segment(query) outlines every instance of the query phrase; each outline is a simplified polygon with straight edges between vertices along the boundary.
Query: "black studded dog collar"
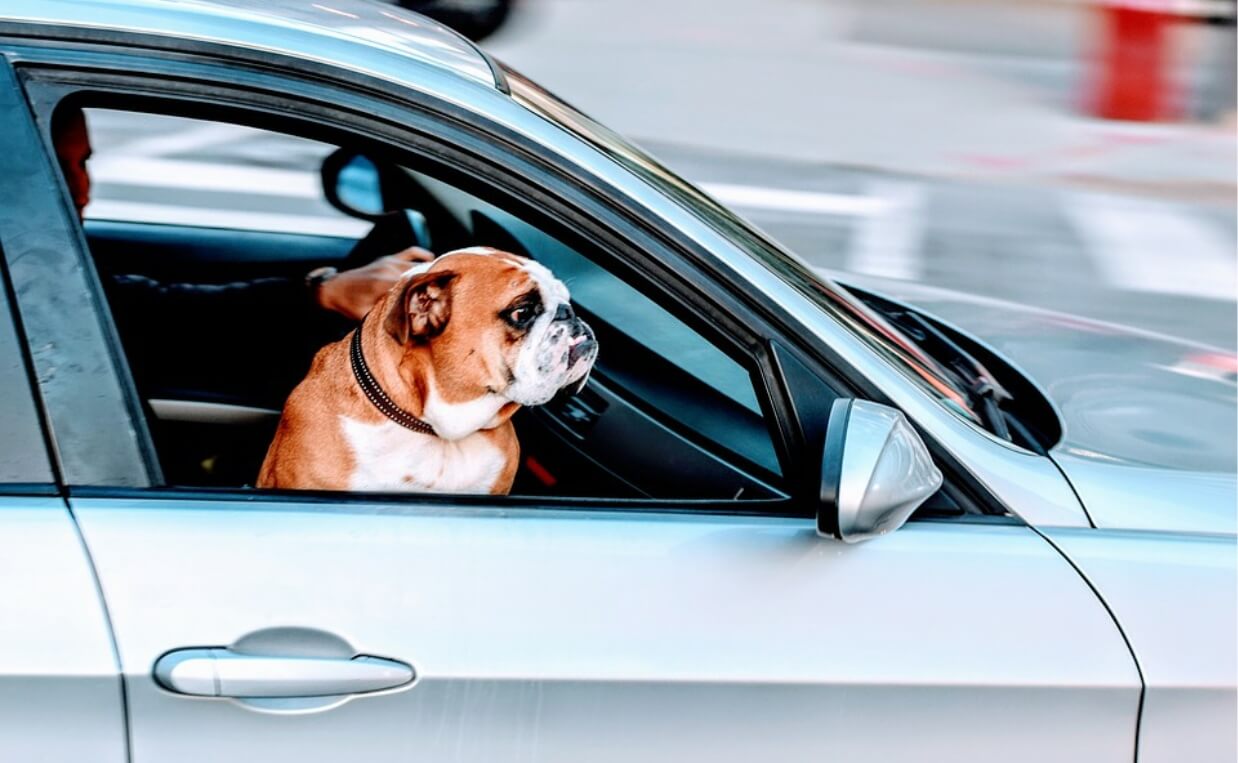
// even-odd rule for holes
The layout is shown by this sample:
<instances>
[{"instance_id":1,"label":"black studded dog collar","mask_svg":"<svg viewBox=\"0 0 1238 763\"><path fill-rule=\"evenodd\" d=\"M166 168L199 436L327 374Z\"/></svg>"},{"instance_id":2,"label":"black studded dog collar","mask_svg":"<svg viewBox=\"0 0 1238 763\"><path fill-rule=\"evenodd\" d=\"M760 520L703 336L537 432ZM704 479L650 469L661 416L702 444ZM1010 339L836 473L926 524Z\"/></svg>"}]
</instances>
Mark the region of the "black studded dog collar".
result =
<instances>
[{"instance_id":1,"label":"black studded dog collar","mask_svg":"<svg viewBox=\"0 0 1238 763\"><path fill-rule=\"evenodd\" d=\"M397 405L385 392L374 377L365 361L362 349L362 326L359 325L353 332L350 354L352 371L359 386L369 401L390 420L412 431L433 436L437 436L432 426Z\"/></svg>"}]
</instances>

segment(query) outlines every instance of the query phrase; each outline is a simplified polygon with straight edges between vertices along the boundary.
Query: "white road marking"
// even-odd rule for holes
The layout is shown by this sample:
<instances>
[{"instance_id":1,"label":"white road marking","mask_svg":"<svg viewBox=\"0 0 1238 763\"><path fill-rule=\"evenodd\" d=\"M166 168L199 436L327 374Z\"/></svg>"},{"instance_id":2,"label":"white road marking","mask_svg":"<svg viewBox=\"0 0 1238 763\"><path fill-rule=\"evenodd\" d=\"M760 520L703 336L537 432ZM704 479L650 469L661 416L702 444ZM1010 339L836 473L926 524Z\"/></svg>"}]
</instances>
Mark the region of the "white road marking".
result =
<instances>
[{"instance_id":1,"label":"white road marking","mask_svg":"<svg viewBox=\"0 0 1238 763\"><path fill-rule=\"evenodd\" d=\"M1238 297L1238 257L1234 240L1212 225L1183 208L1160 202L1092 193L1078 192L1063 197L1065 214L1085 243L1089 254L1108 283L1127 290L1203 297L1232 301Z\"/></svg>"},{"instance_id":2,"label":"white road marking","mask_svg":"<svg viewBox=\"0 0 1238 763\"><path fill-rule=\"evenodd\" d=\"M896 196L841 194L705 182L701 187L723 203L743 209L852 216L885 222L864 235L864 251L857 266L875 274L902 274L893 277L913 277L916 270L908 265L906 254L899 253L914 236L910 229L899 230L900 221L913 219L914 199L909 199L906 183L886 183L900 194ZM313 200L323 199L319 174L307 171L133 155L130 145L121 154L98 158L91 165L92 176L100 186L115 185L176 190L207 191ZM125 219L124 214L140 215L140 221L262 230L317 231L357 231L367 224L310 215L265 215L247 211L109 200L103 187L90 207L88 216L100 219ZM191 148L195 142L217 141L221 134L203 129L167 137L187 136L193 140L178 141L155 138L150 142L165 141L159 152ZM300 227L280 227L287 221Z\"/></svg>"},{"instance_id":3,"label":"white road marking","mask_svg":"<svg viewBox=\"0 0 1238 763\"><path fill-rule=\"evenodd\" d=\"M863 216L858 220L844 267L848 271L889 278L917 281L923 272L922 244L924 188L914 183L882 179L869 181L865 198L882 199L887 206L883 213Z\"/></svg>"},{"instance_id":4,"label":"white road marking","mask_svg":"<svg viewBox=\"0 0 1238 763\"><path fill-rule=\"evenodd\" d=\"M744 209L857 216L882 215L888 210L889 203L886 199L864 195L843 194L717 183L698 183L699 187L724 204Z\"/></svg>"},{"instance_id":5,"label":"white road marking","mask_svg":"<svg viewBox=\"0 0 1238 763\"><path fill-rule=\"evenodd\" d=\"M109 147L109 153L136 156L162 156L196 150L220 144L239 141L263 135L264 131L246 127L217 123L201 123L175 132L142 138L126 143L115 144Z\"/></svg>"},{"instance_id":6,"label":"white road marking","mask_svg":"<svg viewBox=\"0 0 1238 763\"><path fill-rule=\"evenodd\" d=\"M124 154L92 161L91 171L97 182L146 187L235 192L299 198L322 198L320 178L317 173L302 170L280 169L177 159L153 158L134 156L127 148ZM741 208L806 213L860 216L883 215L890 211L891 201L878 196L827 193L730 184L705 183L700 186L723 203Z\"/></svg>"},{"instance_id":7,"label":"white road marking","mask_svg":"<svg viewBox=\"0 0 1238 763\"><path fill-rule=\"evenodd\" d=\"M91 219L116 221L154 223L271 232L281 232L356 238L366 235L373 225L366 221L343 217L254 212L246 210L197 207L100 199L91 202L87 210L87 217Z\"/></svg>"},{"instance_id":8,"label":"white road marking","mask_svg":"<svg viewBox=\"0 0 1238 763\"><path fill-rule=\"evenodd\" d=\"M318 174L305 171L174 159L150 158L122 155L92 161L90 169L94 182L120 184L131 186L244 193L307 199L324 199Z\"/></svg>"}]
</instances>

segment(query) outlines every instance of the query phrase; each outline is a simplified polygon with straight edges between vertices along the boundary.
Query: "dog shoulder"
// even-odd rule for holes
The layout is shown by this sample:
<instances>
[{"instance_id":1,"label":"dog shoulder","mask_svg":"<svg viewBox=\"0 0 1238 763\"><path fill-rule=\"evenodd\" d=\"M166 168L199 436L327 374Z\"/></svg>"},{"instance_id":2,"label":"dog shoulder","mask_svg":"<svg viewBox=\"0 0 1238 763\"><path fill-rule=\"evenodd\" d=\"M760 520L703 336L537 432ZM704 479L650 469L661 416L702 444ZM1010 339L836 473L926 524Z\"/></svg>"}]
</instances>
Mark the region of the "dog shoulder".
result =
<instances>
[{"instance_id":1,"label":"dog shoulder","mask_svg":"<svg viewBox=\"0 0 1238 763\"><path fill-rule=\"evenodd\" d=\"M521 449L514 427L509 420L505 420L502 424L490 430L484 432L499 453L503 454L504 463L488 492L493 495L507 495L510 491L520 464Z\"/></svg>"},{"instance_id":2,"label":"dog shoulder","mask_svg":"<svg viewBox=\"0 0 1238 763\"><path fill-rule=\"evenodd\" d=\"M350 393L340 381L339 367L347 368L347 350L343 342L336 342L319 350L312 361L310 370L288 397L255 484L261 488L293 487L300 489L348 490L348 475L352 469L352 456L341 427L331 414L341 397ZM332 422L323 427L322 422Z\"/></svg>"}]
</instances>

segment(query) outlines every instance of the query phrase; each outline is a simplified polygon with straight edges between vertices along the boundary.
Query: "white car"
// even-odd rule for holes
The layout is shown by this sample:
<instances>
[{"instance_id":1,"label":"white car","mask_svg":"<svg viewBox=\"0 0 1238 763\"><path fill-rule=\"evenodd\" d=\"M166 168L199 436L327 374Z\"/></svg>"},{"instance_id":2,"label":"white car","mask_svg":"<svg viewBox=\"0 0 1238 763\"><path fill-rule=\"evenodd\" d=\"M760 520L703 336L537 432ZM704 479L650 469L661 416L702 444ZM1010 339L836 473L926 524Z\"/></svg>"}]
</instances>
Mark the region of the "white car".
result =
<instances>
[{"instance_id":1,"label":"white car","mask_svg":"<svg viewBox=\"0 0 1238 763\"><path fill-rule=\"evenodd\" d=\"M1233 761L1236 751L1234 383L1231 357L1084 321L909 290L904 299L827 280L649 157L437 24L387 5L341 0L0 0L0 640L0 761L751 761ZM56 115L79 109L198 120L181 147L223 125L313 141L327 150L321 193L351 225L402 225L399 244L493 244L542 259L571 284L577 309L597 331L602 352L586 392L519 415L522 470L512 497L259 491L249 487L284 398L311 350L335 329L294 321L269 343L275 303L224 311L192 289L136 304L117 292L118 277L209 283L302 273L383 253L335 231L267 231L214 218L210 165L169 162L143 165L202 200L200 223L137 220L121 198L80 223L51 143ZM1123 378L1089 372L1089 358L1112 351L1137 370ZM278 181L256 150L250 178Z\"/></svg>"}]
</instances>

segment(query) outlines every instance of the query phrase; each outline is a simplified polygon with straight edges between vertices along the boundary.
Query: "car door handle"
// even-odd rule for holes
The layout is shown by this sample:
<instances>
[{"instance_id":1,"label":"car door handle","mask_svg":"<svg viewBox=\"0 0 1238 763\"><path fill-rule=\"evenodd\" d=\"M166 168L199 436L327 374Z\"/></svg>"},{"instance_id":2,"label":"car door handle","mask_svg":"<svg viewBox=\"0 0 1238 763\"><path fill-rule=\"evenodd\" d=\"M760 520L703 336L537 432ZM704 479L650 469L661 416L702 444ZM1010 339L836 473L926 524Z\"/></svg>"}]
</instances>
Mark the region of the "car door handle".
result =
<instances>
[{"instance_id":1,"label":"car door handle","mask_svg":"<svg viewBox=\"0 0 1238 763\"><path fill-rule=\"evenodd\" d=\"M168 652L158 659L154 667L155 681L170 691L193 696L249 698L277 698L327 696L367 693L398 687L412 682L415 676L412 667L402 662L370 656L357 656L352 658L290 657L241 654L226 648L192 648Z\"/></svg>"}]
</instances>

